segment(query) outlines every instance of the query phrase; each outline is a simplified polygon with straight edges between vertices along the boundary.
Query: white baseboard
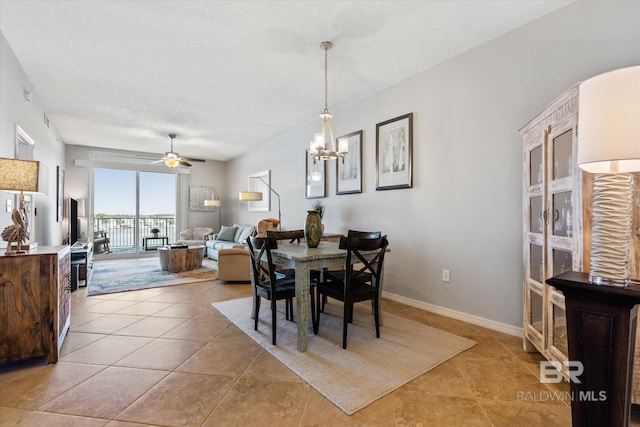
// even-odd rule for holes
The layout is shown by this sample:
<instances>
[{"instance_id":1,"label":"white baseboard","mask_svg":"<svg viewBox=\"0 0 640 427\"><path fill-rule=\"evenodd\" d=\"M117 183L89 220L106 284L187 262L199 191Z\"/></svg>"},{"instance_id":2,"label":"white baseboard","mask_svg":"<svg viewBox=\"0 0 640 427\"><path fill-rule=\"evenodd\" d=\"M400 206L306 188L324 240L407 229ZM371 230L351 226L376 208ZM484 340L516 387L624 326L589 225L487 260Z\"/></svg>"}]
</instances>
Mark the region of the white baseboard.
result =
<instances>
[{"instance_id":1,"label":"white baseboard","mask_svg":"<svg viewBox=\"0 0 640 427\"><path fill-rule=\"evenodd\" d=\"M449 317L500 332L519 337L523 337L523 328L498 322L478 316L466 313L424 302L415 300L387 292L383 291L382 297L390 300L437 314L443 315Z\"/></svg>"}]
</instances>

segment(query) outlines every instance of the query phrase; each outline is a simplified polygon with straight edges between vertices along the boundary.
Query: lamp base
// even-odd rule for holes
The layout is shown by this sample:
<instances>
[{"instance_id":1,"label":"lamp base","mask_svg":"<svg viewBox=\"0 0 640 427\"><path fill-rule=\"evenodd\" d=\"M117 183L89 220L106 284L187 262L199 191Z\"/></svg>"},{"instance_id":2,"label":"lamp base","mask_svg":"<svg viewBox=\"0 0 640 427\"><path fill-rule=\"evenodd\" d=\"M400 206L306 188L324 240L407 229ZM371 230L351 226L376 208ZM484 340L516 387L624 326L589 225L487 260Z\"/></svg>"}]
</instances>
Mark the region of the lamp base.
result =
<instances>
[{"instance_id":1,"label":"lamp base","mask_svg":"<svg viewBox=\"0 0 640 427\"><path fill-rule=\"evenodd\" d=\"M615 174L594 174L592 217L590 269L589 274L589 282L596 284L619 286L623 287L628 285L630 276L630 237L631 237L634 178L631 173L619 173Z\"/></svg>"},{"instance_id":2,"label":"lamp base","mask_svg":"<svg viewBox=\"0 0 640 427\"><path fill-rule=\"evenodd\" d=\"M622 279L613 278L598 276L594 275L590 273L589 276L589 281L591 284L598 285L610 286L619 287L627 287L630 283L630 278Z\"/></svg>"}]
</instances>

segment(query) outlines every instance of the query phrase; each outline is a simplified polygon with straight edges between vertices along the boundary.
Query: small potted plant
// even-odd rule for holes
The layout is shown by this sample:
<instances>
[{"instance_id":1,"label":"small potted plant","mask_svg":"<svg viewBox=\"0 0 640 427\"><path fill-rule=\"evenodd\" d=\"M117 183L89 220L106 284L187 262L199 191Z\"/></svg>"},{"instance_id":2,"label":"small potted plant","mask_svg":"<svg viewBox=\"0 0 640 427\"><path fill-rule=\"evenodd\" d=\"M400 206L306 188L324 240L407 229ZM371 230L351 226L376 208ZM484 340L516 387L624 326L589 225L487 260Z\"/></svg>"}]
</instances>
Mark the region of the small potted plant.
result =
<instances>
[{"instance_id":1,"label":"small potted plant","mask_svg":"<svg viewBox=\"0 0 640 427\"><path fill-rule=\"evenodd\" d=\"M152 228L150 231L154 237L158 237L158 235L160 231L158 228Z\"/></svg>"},{"instance_id":2,"label":"small potted plant","mask_svg":"<svg viewBox=\"0 0 640 427\"><path fill-rule=\"evenodd\" d=\"M311 209L319 213L320 219L323 219L323 216L325 208L323 203L321 199L316 199L313 204Z\"/></svg>"}]
</instances>

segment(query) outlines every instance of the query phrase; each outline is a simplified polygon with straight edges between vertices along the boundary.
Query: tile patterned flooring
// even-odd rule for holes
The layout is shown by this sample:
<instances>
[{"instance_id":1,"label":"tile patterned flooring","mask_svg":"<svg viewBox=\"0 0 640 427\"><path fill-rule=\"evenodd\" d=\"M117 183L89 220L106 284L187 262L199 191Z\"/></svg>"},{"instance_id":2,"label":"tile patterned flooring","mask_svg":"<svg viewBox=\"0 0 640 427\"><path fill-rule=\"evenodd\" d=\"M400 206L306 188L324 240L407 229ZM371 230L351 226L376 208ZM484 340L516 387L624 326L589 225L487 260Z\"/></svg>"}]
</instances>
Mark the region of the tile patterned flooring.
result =
<instances>
[{"instance_id":1,"label":"tile patterned flooring","mask_svg":"<svg viewBox=\"0 0 640 427\"><path fill-rule=\"evenodd\" d=\"M63 346L59 363L47 366L42 358L0 365L0 425L55 426L252 426L331 426L356 425L379 426L443 426L460 425L483 426L566 426L571 424L569 402L560 400L534 401L531 397L542 398L554 392L569 391L566 383L552 387L538 382L538 364L542 356L524 352L519 338L389 301L382 302L384 310L475 340L478 345L433 369L350 417L343 413L211 307L210 303L250 295L250 286L211 281L86 298L86 287L72 294L72 326ZM530 392L528 400L518 399L518 394Z\"/></svg>"}]
</instances>

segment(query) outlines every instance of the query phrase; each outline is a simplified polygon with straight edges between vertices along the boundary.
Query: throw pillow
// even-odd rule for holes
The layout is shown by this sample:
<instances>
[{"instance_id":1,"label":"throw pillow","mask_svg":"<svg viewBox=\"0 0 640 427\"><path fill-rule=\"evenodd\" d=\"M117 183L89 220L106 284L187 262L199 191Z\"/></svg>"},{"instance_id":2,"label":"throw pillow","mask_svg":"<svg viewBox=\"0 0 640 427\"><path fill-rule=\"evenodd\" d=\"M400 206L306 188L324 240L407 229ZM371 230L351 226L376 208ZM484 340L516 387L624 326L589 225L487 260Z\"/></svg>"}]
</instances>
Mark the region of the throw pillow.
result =
<instances>
[{"instance_id":1,"label":"throw pillow","mask_svg":"<svg viewBox=\"0 0 640 427\"><path fill-rule=\"evenodd\" d=\"M235 227L230 227L222 225L220 232L219 231L217 240L228 241L233 241L237 228Z\"/></svg>"},{"instance_id":2,"label":"throw pillow","mask_svg":"<svg viewBox=\"0 0 640 427\"><path fill-rule=\"evenodd\" d=\"M237 241L243 243L245 243L248 237L254 232L255 228L256 227L248 225L243 227L243 230Z\"/></svg>"}]
</instances>

